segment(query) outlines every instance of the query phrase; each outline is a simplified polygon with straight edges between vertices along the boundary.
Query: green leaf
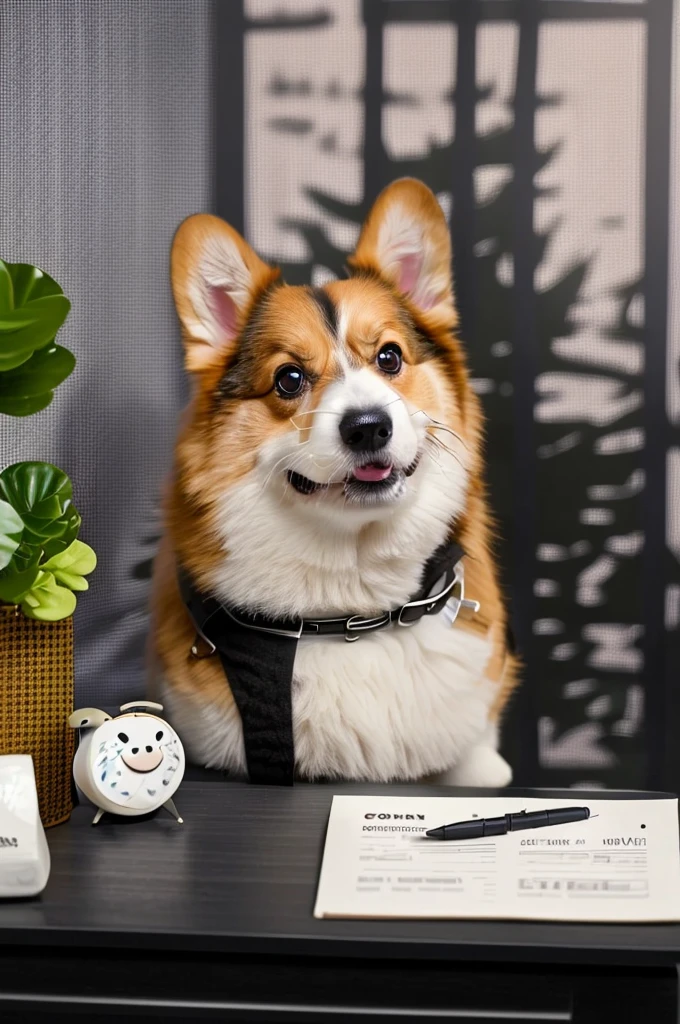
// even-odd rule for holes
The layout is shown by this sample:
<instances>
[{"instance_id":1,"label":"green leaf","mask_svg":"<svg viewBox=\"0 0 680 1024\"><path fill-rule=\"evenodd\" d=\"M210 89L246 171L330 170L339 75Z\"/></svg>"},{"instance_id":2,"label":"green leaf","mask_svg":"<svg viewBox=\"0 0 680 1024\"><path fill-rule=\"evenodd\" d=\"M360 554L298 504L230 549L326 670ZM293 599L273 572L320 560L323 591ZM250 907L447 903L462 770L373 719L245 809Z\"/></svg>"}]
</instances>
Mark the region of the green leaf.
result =
<instances>
[{"instance_id":1,"label":"green leaf","mask_svg":"<svg viewBox=\"0 0 680 1024\"><path fill-rule=\"evenodd\" d=\"M95 553L91 547L82 541L74 540L66 549L57 554L41 565L42 569L51 571L55 573L62 570L81 575L87 575L95 569L97 562Z\"/></svg>"},{"instance_id":2,"label":"green leaf","mask_svg":"<svg viewBox=\"0 0 680 1024\"><path fill-rule=\"evenodd\" d=\"M27 617L45 621L57 621L69 617L73 612L76 606L77 600L74 594L66 588L59 585L54 576L48 572L41 572L32 588L25 594L21 602L22 611Z\"/></svg>"},{"instance_id":3,"label":"green leaf","mask_svg":"<svg viewBox=\"0 0 680 1024\"><path fill-rule=\"evenodd\" d=\"M19 546L24 527L22 519L12 506L4 500L0 500L0 570L6 567Z\"/></svg>"},{"instance_id":4,"label":"green leaf","mask_svg":"<svg viewBox=\"0 0 680 1024\"><path fill-rule=\"evenodd\" d=\"M39 575L40 571L38 565L41 554L40 549L30 552L30 557L23 557L20 552L24 546L23 543L15 554L6 568L0 571L0 601L14 604L19 602L27 591L33 586Z\"/></svg>"},{"instance_id":5,"label":"green leaf","mask_svg":"<svg viewBox=\"0 0 680 1024\"><path fill-rule=\"evenodd\" d=\"M13 308L18 309L35 299L50 295L62 295L63 291L56 281L41 269L30 264L18 263L16 264L6 264L13 282L14 300Z\"/></svg>"},{"instance_id":6,"label":"green leaf","mask_svg":"<svg viewBox=\"0 0 680 1024\"><path fill-rule=\"evenodd\" d=\"M70 302L63 293L57 282L38 268L27 264L10 264L0 261L0 372L14 369L24 364L34 353L53 341L57 332L65 320L70 310ZM41 392L51 389L45 386Z\"/></svg>"},{"instance_id":7,"label":"green leaf","mask_svg":"<svg viewBox=\"0 0 680 1024\"><path fill-rule=\"evenodd\" d=\"M69 547L55 555L41 565L42 570L52 572L54 576L61 585L75 591L84 591L88 589L89 583L83 578L95 569L97 562L95 552L86 544L78 540L74 540Z\"/></svg>"},{"instance_id":8,"label":"green leaf","mask_svg":"<svg viewBox=\"0 0 680 1024\"><path fill-rule=\"evenodd\" d=\"M18 311L6 311L0 315L0 330L10 332L16 331L24 327L29 326L37 322L40 317L36 314L30 315L20 310Z\"/></svg>"},{"instance_id":9,"label":"green leaf","mask_svg":"<svg viewBox=\"0 0 680 1024\"><path fill-rule=\"evenodd\" d=\"M37 318L27 326L17 330L13 329L9 331L0 328L0 370L8 370L20 365L36 350L41 348L52 341L65 320L70 309L69 299L63 296L48 296L33 301L26 312L37 314Z\"/></svg>"},{"instance_id":10,"label":"green leaf","mask_svg":"<svg viewBox=\"0 0 680 1024\"><path fill-rule=\"evenodd\" d=\"M43 520L46 520L50 524L61 517L63 509L62 505L57 495L49 495L34 505L32 513L24 513L24 518L25 524L28 528L40 531L43 527ZM60 535L63 531L59 524L59 528L55 527L55 533L51 533L47 531L46 535Z\"/></svg>"},{"instance_id":11,"label":"green leaf","mask_svg":"<svg viewBox=\"0 0 680 1024\"><path fill-rule=\"evenodd\" d=\"M5 397L15 399L39 396L51 391L66 379L73 370L76 360L72 353L61 346L51 344L32 354L28 360L18 367L0 374L0 400Z\"/></svg>"},{"instance_id":12,"label":"green leaf","mask_svg":"<svg viewBox=\"0 0 680 1024\"><path fill-rule=\"evenodd\" d=\"M47 539L43 538L43 551L47 557L51 557L66 549L77 536L79 532L82 520L80 515L71 504L66 511L63 518L65 526L63 533L59 537ZM27 532L25 529L25 537Z\"/></svg>"},{"instance_id":13,"label":"green leaf","mask_svg":"<svg viewBox=\"0 0 680 1024\"><path fill-rule=\"evenodd\" d=\"M27 515L23 516L25 530L24 538L28 544L46 546L53 541L62 541L54 551L49 552L50 557L59 551L64 550L77 534L81 520L79 514L70 506L63 514L52 520L44 518L38 518Z\"/></svg>"},{"instance_id":14,"label":"green leaf","mask_svg":"<svg viewBox=\"0 0 680 1024\"><path fill-rule=\"evenodd\" d=\"M21 542L12 559L11 565L16 571L21 572L38 565L41 555L40 551L30 544L26 543L25 536L22 536Z\"/></svg>"},{"instance_id":15,"label":"green leaf","mask_svg":"<svg viewBox=\"0 0 680 1024\"><path fill-rule=\"evenodd\" d=\"M68 547L78 534L82 518L72 504L72 488L68 476L56 467L48 463L38 462L22 462L8 467L0 473L0 499L9 502L22 518L24 525L22 541L26 549L40 549L49 558Z\"/></svg>"},{"instance_id":16,"label":"green leaf","mask_svg":"<svg viewBox=\"0 0 680 1024\"><path fill-rule=\"evenodd\" d=\"M25 520L27 514L33 519L44 519L51 520L61 515L70 505L72 498L72 488L70 480L64 472L53 465L45 462L27 462L14 463L6 468L0 473L0 497L8 501Z\"/></svg>"},{"instance_id":17,"label":"green leaf","mask_svg":"<svg viewBox=\"0 0 680 1024\"><path fill-rule=\"evenodd\" d=\"M54 396L54 392L48 391L46 393L32 397L20 398L0 398L0 413L17 417L23 417L31 415L40 411L50 405ZM3 375L0 371L0 381Z\"/></svg>"},{"instance_id":18,"label":"green leaf","mask_svg":"<svg viewBox=\"0 0 680 1024\"><path fill-rule=\"evenodd\" d=\"M89 583L84 577L79 574L70 572L63 570L57 570L54 575L60 585L72 591L87 591L89 588Z\"/></svg>"}]
</instances>

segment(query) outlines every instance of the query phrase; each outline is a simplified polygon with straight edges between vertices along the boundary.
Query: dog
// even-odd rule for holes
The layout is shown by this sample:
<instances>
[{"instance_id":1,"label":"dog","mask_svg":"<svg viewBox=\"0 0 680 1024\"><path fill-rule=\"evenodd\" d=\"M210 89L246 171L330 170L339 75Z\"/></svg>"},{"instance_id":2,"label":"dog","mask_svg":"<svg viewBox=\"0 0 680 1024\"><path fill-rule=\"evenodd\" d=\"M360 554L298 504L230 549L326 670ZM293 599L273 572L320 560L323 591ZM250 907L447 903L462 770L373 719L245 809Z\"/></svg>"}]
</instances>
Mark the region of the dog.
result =
<instances>
[{"instance_id":1,"label":"dog","mask_svg":"<svg viewBox=\"0 0 680 1024\"><path fill-rule=\"evenodd\" d=\"M186 591L200 594L199 608L227 609L225 622L258 622L242 647L256 676L262 622L304 621L321 634L320 619L341 624L345 635L297 635L288 698L280 705L291 720L295 778L303 780L426 781L497 788L510 783L511 769L498 751L499 723L517 679L517 665L506 640L506 616L492 551L493 530L483 483L482 416L458 338L448 227L440 205L424 183L402 178L384 189L367 216L345 278L319 287L286 285L233 228L215 216L196 214L180 224L171 249L171 281L194 392L178 436L173 473L165 503L165 532L154 567L152 610L154 658L159 672L157 691L193 762L243 777L249 769L244 707L228 677L229 644L216 657L187 605ZM427 561L449 541L460 546L454 585L442 586L418 620L404 629L403 609L420 591ZM259 709L278 728L267 673L279 671L280 661L265 655ZM287 642L285 629L272 642Z\"/></svg>"}]
</instances>

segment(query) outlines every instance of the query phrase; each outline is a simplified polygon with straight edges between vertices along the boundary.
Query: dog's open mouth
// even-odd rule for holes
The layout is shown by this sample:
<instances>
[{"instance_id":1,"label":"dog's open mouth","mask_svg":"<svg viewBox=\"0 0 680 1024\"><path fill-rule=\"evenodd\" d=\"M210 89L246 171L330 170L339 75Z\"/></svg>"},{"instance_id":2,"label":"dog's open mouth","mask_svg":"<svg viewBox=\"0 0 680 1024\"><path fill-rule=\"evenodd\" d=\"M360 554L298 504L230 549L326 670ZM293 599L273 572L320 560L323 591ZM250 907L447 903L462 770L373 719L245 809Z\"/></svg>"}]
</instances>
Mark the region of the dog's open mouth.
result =
<instances>
[{"instance_id":1,"label":"dog's open mouth","mask_svg":"<svg viewBox=\"0 0 680 1024\"><path fill-rule=\"evenodd\" d=\"M373 500L399 493L403 488L404 481L414 473L418 465L420 457L419 455L407 469L402 469L391 463L371 462L355 467L344 480L332 485L315 482L294 471L288 471L288 481L297 492L306 496L327 490L331 487L343 487L346 498L361 503L367 499Z\"/></svg>"}]
</instances>

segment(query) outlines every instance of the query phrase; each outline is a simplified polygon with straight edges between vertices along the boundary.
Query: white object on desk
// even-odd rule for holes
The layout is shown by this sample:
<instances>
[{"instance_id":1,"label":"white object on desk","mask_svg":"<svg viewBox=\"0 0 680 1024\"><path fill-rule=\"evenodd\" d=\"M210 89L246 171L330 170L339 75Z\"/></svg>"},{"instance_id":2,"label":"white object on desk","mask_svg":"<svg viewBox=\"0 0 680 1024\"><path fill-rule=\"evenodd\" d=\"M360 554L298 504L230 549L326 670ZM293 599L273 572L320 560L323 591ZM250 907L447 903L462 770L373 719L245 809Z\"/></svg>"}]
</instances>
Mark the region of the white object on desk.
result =
<instances>
[{"instance_id":1,"label":"white object on desk","mask_svg":"<svg viewBox=\"0 0 680 1024\"><path fill-rule=\"evenodd\" d=\"M43 826L40 820L33 762L30 755L1 755L0 760L0 897L27 897L37 895L45 888L50 872L50 856Z\"/></svg>"},{"instance_id":2,"label":"white object on desk","mask_svg":"<svg viewBox=\"0 0 680 1024\"><path fill-rule=\"evenodd\" d=\"M92 823L96 825L105 812L127 816L144 815L163 807L182 824L172 798L182 780L185 768L185 755L181 741L170 725L152 711L163 711L162 705L146 701L137 701L120 707L121 714L113 718L105 712L94 708L76 710L69 718L69 725L80 730L80 740L74 760L73 772L76 785L98 810Z\"/></svg>"},{"instance_id":3,"label":"white object on desk","mask_svg":"<svg viewBox=\"0 0 680 1024\"><path fill-rule=\"evenodd\" d=\"M380 918L508 919L597 922L647 922L680 921L680 861L677 798L588 800L576 791L571 799L501 797L337 796L333 799L315 911L315 917ZM441 841L424 838L425 831L445 824L521 812L576 805L588 805L592 816L587 820L478 839Z\"/></svg>"}]
</instances>

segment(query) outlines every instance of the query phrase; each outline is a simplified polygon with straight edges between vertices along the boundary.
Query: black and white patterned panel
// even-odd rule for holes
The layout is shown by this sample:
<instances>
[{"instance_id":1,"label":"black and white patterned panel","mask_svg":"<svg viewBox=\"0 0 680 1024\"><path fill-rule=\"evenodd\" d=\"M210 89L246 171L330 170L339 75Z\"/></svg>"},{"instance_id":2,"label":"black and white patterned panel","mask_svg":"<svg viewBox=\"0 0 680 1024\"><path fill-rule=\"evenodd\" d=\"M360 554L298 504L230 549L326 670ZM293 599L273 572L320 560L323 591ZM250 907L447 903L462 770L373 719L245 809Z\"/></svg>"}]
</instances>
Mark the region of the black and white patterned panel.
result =
<instances>
[{"instance_id":1,"label":"black and white patterned panel","mask_svg":"<svg viewBox=\"0 0 680 1024\"><path fill-rule=\"evenodd\" d=\"M552 155L537 178L540 194L535 205L536 232L547 243L535 277L539 304L539 363L536 386L538 532L533 657L542 677L536 679L540 761L546 780L637 785L645 779L643 723L644 718L642 581L641 568L644 540L641 498L645 482L645 443L643 386L645 310L641 284L644 268L644 150L645 30L642 22L545 23L539 31L537 91L544 102L536 117L536 148Z\"/></svg>"},{"instance_id":2,"label":"black and white patterned panel","mask_svg":"<svg viewBox=\"0 0 680 1024\"><path fill-rule=\"evenodd\" d=\"M415 2L360 5L357 0L310 3L246 0L251 29L261 19L279 18L277 29L246 34L247 224L252 241L264 255L282 263L290 281L320 281L339 274L373 195L362 195L366 161L380 161L378 186L404 174L418 175L434 190L451 221L455 242L464 218L468 234L453 259L475 389L482 396L488 420L488 476L501 536L499 555L511 599L521 573L531 573L533 592L520 613L529 617L529 699L513 722L515 746L537 731L539 770L535 780L550 784L643 785L647 775L642 590L645 466L644 368L645 364L644 245L646 27L643 18L595 20L540 18L535 58L534 193L536 344L531 352L515 334L516 178L527 173L515 143L517 62L525 25L510 4L508 18L461 20L462 5L452 5L434 22L421 17ZM364 15L374 16L381 5L382 106L380 140L362 130L370 96L361 90L375 53L364 49ZM515 469L529 459L536 490L535 542L517 565ZM514 399L518 368L532 366L535 392L533 451L517 438ZM669 452L669 548L678 552L677 497L680 451ZM680 588L671 580L666 593L667 625L677 622ZM472 188L462 189L460 167L471 164ZM465 58L469 44L475 46L474 63ZM669 384L669 415L677 397ZM471 123L464 104L475 104Z\"/></svg>"},{"instance_id":3,"label":"black and white patterned panel","mask_svg":"<svg viewBox=\"0 0 680 1024\"><path fill-rule=\"evenodd\" d=\"M245 222L248 239L263 256L281 265L289 283L318 282L341 275L345 257L357 240L363 196L363 85L365 66L364 33L359 0L324 0L323 4L304 0L245 0L246 29L245 50L245 165L246 169Z\"/></svg>"}]
</instances>

